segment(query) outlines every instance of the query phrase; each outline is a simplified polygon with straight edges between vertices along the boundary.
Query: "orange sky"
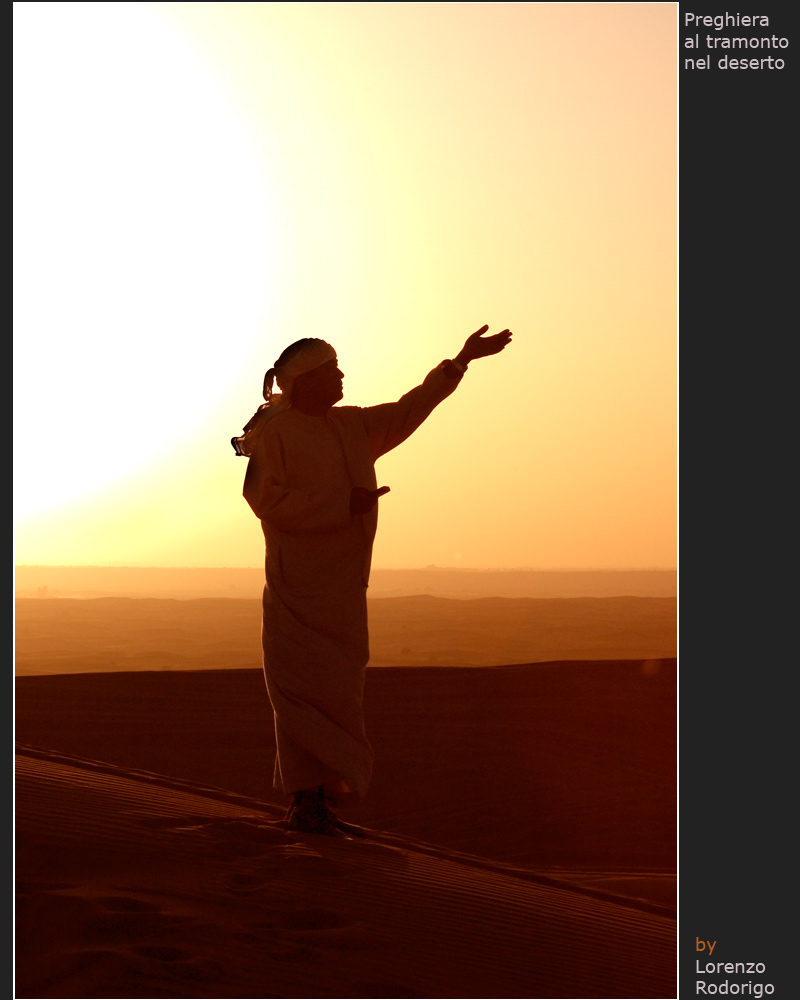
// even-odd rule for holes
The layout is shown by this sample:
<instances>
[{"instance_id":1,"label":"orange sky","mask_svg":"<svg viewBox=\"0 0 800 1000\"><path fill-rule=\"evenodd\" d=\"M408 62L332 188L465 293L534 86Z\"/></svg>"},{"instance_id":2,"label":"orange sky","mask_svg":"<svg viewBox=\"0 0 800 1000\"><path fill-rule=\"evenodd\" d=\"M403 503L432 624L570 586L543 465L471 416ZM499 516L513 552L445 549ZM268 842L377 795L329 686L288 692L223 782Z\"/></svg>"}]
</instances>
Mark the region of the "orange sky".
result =
<instances>
[{"instance_id":1,"label":"orange sky","mask_svg":"<svg viewBox=\"0 0 800 1000\"><path fill-rule=\"evenodd\" d=\"M473 364L459 389L407 443L378 463L378 479L393 489L382 502L375 566L671 568L676 562L676 4L531 3L15 3L15 465L16 563L253 566L263 561L261 530L240 495L245 464L227 443L259 405L263 374L289 342L317 335L335 344L345 376L345 403L367 405L399 397L482 324L514 330L514 343L502 355Z\"/></svg>"}]
</instances>

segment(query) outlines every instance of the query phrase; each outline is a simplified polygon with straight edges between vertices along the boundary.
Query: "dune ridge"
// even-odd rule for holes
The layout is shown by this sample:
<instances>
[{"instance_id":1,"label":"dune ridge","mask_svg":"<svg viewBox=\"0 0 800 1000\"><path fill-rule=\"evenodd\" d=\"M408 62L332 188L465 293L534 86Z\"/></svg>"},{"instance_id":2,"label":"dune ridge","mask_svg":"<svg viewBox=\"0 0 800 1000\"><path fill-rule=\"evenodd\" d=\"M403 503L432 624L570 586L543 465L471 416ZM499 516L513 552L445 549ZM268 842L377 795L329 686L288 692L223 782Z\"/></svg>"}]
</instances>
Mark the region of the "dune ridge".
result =
<instances>
[{"instance_id":1,"label":"dune ridge","mask_svg":"<svg viewBox=\"0 0 800 1000\"><path fill-rule=\"evenodd\" d=\"M674 971L674 921L627 902L598 898L552 878L547 885L461 857L441 857L403 839L340 842L289 833L279 826L279 810L268 803L240 805L185 783L182 788L120 768L19 747L17 789L17 849L26 878L21 879L17 925L17 997L670 997Z\"/></svg>"},{"instance_id":2,"label":"dune ridge","mask_svg":"<svg viewBox=\"0 0 800 1000\"><path fill-rule=\"evenodd\" d=\"M17 923L17 997L484 997L675 997L676 714L675 603L672 598L487 598L456 600L421 595L370 601L377 666L368 671L364 715L377 758L369 796L344 817L371 830L369 840L340 842L289 833L282 824L287 799L271 787L274 741L271 712L260 664L260 602L234 599L22 599L17 602L15 706Z\"/></svg>"}]
</instances>

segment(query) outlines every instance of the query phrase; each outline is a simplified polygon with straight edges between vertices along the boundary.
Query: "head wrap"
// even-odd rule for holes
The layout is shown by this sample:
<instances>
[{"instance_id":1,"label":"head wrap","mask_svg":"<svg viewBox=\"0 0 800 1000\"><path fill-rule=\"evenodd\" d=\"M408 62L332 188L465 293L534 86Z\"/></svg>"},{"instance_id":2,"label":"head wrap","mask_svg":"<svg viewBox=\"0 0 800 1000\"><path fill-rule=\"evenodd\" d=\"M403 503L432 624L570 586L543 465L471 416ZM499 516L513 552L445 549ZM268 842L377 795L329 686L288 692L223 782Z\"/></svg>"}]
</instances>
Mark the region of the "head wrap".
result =
<instances>
[{"instance_id":1,"label":"head wrap","mask_svg":"<svg viewBox=\"0 0 800 1000\"><path fill-rule=\"evenodd\" d=\"M332 346L323 340L315 338L307 338L296 351L289 348L284 352L272 368L268 370L264 378L263 395L266 402L260 406L244 428L241 436L232 438L231 443L237 455L250 456L267 421L290 406L292 386L297 377L337 358L336 352ZM273 379L277 384L282 393L274 393L272 387ZM288 353L288 358L283 360Z\"/></svg>"},{"instance_id":2,"label":"head wrap","mask_svg":"<svg viewBox=\"0 0 800 1000\"><path fill-rule=\"evenodd\" d=\"M314 369L332 360L336 360L336 352L332 346L321 339L310 338L303 343L301 348L293 352L287 361L278 360L273 368L268 371L264 383L264 397L269 403L272 397L270 373L274 373L274 378L281 391L281 399L285 398L289 405L293 383L298 376Z\"/></svg>"}]
</instances>

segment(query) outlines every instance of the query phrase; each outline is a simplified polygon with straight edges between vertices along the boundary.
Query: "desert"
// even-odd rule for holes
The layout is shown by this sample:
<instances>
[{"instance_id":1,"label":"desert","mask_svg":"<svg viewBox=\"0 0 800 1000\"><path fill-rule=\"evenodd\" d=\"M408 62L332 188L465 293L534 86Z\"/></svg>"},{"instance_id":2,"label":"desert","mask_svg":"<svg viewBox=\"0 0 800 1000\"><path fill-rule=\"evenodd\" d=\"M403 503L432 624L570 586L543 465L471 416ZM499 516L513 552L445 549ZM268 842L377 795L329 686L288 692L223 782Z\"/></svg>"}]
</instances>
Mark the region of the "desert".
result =
<instances>
[{"instance_id":1,"label":"desert","mask_svg":"<svg viewBox=\"0 0 800 1000\"><path fill-rule=\"evenodd\" d=\"M670 997L675 995L676 863L676 612L674 596L642 595L447 598L428 593L370 601L373 658L368 669L365 714L377 762L370 794L347 818L367 828L368 839L343 841L288 831L281 825L287 802L271 788L274 743L269 703L259 665L257 598L19 597L16 624L16 997Z\"/></svg>"},{"instance_id":2,"label":"desert","mask_svg":"<svg viewBox=\"0 0 800 1000\"><path fill-rule=\"evenodd\" d=\"M677 994L678 391L678 90L675 6L662 3L14 3L13 651L15 998L674 998ZM733 758L759 742L747 726L717 747L717 773L742 783ZM687 817L723 870L715 797L702 796L706 824ZM771 100L741 104L774 146ZM699 150L715 152L714 110L702 104ZM711 685L715 663L695 656L685 686ZM696 934L722 939L695 909Z\"/></svg>"}]
</instances>

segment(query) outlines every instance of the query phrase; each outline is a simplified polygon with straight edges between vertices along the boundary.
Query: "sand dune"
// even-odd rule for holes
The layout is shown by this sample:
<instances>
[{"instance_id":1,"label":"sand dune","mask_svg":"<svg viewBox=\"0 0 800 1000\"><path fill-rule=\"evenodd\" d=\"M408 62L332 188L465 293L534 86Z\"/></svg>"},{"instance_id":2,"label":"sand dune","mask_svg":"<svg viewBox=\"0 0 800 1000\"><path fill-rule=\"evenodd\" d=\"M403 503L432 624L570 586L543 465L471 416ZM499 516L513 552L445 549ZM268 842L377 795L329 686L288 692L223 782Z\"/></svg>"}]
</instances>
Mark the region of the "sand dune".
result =
<instances>
[{"instance_id":1,"label":"sand dune","mask_svg":"<svg viewBox=\"0 0 800 1000\"><path fill-rule=\"evenodd\" d=\"M370 600L371 666L482 666L575 659L655 659L676 656L676 600L672 598L615 597L597 598L487 598L464 600L421 596ZM104 671L260 668L260 600L221 599L180 600L144 598L48 599L22 598L16 601L16 673L27 674Z\"/></svg>"},{"instance_id":2,"label":"sand dune","mask_svg":"<svg viewBox=\"0 0 800 1000\"><path fill-rule=\"evenodd\" d=\"M24 870L17 915L17 997L663 997L672 995L674 923L667 917L548 880L544 883L462 857L437 856L397 837L342 843L283 831L274 807L228 801L204 789L177 788L156 778L23 751L19 755L17 806L19 866Z\"/></svg>"},{"instance_id":3,"label":"sand dune","mask_svg":"<svg viewBox=\"0 0 800 1000\"><path fill-rule=\"evenodd\" d=\"M369 672L367 714L377 758L374 786L364 804L347 816L373 829L370 840L341 842L289 833L279 826L285 803L269 788L273 746L263 681L258 670L148 671L20 677L17 681L17 997L551 997L675 997L674 660L555 663L516 668L387 668Z\"/></svg>"}]
</instances>

